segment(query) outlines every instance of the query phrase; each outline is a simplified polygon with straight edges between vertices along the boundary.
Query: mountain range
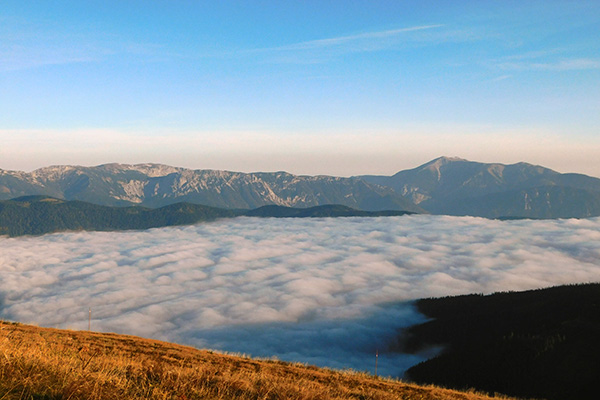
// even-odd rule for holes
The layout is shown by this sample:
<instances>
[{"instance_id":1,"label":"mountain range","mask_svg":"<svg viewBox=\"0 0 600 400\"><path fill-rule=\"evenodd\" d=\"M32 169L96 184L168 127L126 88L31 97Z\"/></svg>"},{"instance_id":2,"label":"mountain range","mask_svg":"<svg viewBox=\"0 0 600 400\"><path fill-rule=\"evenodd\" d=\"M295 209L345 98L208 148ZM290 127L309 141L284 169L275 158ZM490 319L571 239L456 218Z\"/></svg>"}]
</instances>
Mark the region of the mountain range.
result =
<instances>
[{"instance_id":1,"label":"mountain range","mask_svg":"<svg viewBox=\"0 0 600 400\"><path fill-rule=\"evenodd\" d=\"M0 200L32 195L43 195L68 200L78 200L106 206L125 206L138 205L153 208L184 202L228 209L253 209L267 205L301 208L332 204L337 204L365 211L398 210L411 212L453 215L468 215L492 218L582 218L600 215L600 179L580 174L563 174L544 167L523 163L509 165L474 162L458 158L440 157L416 168L401 171L391 176L364 175L347 178L328 176L304 176L281 172L246 173L214 170L194 170L157 164L107 164L94 167L68 166L53 166L26 172L0 170Z\"/></svg>"},{"instance_id":2,"label":"mountain range","mask_svg":"<svg viewBox=\"0 0 600 400\"><path fill-rule=\"evenodd\" d=\"M401 171L391 176L379 176L367 175L358 177L368 182L390 188L432 214L459 215L468 215L492 218L509 217L538 218L582 218L600 215L600 179L576 173L562 174L547 168L522 162L509 165L494 163L479 163L457 158L441 157L413 169Z\"/></svg>"},{"instance_id":3,"label":"mountain range","mask_svg":"<svg viewBox=\"0 0 600 400\"><path fill-rule=\"evenodd\" d=\"M211 170L193 170L154 164L125 165L119 164L107 164L94 167L56 166L38 169L30 173L7 171L0 171L0 200L30 195L44 195L69 200L78 200L108 206L121 206L140 205L148 207L160 207L180 202L185 202L230 209L252 209L267 205L277 205L291 207L309 207L330 204L339 204L358 209L372 211L391 209L423 213L422 209L389 188L367 182L358 178L345 178L326 176L297 176L285 172L263 173L246 173Z\"/></svg>"}]
</instances>

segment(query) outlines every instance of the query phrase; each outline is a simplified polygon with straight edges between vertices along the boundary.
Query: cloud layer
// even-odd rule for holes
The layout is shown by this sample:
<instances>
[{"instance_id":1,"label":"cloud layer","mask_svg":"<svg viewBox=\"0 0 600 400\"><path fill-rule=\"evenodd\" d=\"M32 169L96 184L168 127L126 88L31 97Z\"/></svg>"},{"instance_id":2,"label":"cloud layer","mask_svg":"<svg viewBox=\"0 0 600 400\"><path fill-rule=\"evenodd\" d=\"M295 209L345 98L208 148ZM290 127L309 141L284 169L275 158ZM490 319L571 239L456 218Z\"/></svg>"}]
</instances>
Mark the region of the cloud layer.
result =
<instances>
[{"instance_id":1,"label":"cloud layer","mask_svg":"<svg viewBox=\"0 0 600 400\"><path fill-rule=\"evenodd\" d=\"M25 238L0 238L0 316L18 321L62 328L87 329L88 306L92 308L92 329L138 335L205 347L337 367L373 370L375 349L381 350L379 373L395 376L420 358L384 352L400 328L422 320L409 301L423 297L537 288L566 283L600 281L600 219L535 221L496 221L469 217L409 216L386 218L276 219L240 218L193 226L118 233L67 233Z\"/></svg>"}]
</instances>

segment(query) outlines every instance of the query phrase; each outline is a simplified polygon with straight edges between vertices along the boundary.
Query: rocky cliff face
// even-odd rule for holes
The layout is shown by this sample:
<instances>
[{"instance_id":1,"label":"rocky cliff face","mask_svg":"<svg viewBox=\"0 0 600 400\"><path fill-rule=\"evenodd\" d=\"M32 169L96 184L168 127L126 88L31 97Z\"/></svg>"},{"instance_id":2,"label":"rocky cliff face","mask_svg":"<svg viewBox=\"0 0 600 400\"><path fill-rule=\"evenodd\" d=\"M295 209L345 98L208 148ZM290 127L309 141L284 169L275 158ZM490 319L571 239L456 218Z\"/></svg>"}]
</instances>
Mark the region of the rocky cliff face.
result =
<instances>
[{"instance_id":1,"label":"rocky cliff face","mask_svg":"<svg viewBox=\"0 0 600 400\"><path fill-rule=\"evenodd\" d=\"M95 167L55 166L39 169L29 173L10 171L0 171L0 199L6 199L27 195L48 195L69 200L80 200L103 205L127 205L134 204L157 207L183 201L224 208L254 208L270 204L294 207L307 207L328 204L340 204L363 210L381 210L386 209L418 212L423 210L390 189L355 178L343 178L327 176L298 176L283 172L267 173L246 173L211 170L192 170L156 164L141 164L135 165L107 164Z\"/></svg>"}]
</instances>

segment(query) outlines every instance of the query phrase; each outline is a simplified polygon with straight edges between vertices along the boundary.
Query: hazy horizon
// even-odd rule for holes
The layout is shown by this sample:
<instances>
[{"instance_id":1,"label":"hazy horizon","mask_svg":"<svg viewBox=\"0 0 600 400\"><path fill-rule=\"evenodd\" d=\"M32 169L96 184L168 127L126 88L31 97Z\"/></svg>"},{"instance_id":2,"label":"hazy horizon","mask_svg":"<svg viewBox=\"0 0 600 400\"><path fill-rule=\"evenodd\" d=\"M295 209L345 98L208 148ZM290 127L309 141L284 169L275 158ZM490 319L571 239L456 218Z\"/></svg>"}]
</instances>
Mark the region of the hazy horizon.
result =
<instances>
[{"instance_id":1,"label":"hazy horizon","mask_svg":"<svg viewBox=\"0 0 600 400\"><path fill-rule=\"evenodd\" d=\"M400 171L414 169L437 159L445 157L448 158L460 158L461 160L478 163L485 163L477 160L465 159L459 156L449 156L443 155L430 160L424 161L417 165L411 166L404 169L399 169L388 173L382 174L359 173L352 175L312 174L295 174L289 171L280 169L266 170L244 170L222 169L226 171L244 173L250 174L255 173L267 173L284 172L296 175L316 176L321 175L328 176L349 177L363 175L372 175L391 176ZM0 165L0 170L9 171L31 173L38 170L46 168L68 166L88 168L100 167L106 165L162 165L170 167L194 170L215 170L210 168L190 168L179 165L149 162L137 163L130 163L106 162L108 163L94 164L58 164L46 165L30 170L13 170L2 168ZM560 173L574 173L587 175L596 178L600 178L600 175L596 176L590 174L586 174L580 171L558 171L545 165L536 165L553 170ZM489 164L493 164L512 165L498 162L489 162ZM525 160L514 163L525 163L535 165Z\"/></svg>"}]
</instances>

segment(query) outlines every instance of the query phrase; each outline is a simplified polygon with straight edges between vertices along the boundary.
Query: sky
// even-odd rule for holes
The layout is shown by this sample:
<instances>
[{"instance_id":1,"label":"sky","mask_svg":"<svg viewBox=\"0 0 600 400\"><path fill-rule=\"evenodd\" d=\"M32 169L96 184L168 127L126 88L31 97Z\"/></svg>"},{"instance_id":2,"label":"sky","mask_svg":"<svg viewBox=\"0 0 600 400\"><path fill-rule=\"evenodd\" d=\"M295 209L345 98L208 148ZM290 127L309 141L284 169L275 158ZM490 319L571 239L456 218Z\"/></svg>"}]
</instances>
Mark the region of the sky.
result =
<instances>
[{"instance_id":1,"label":"sky","mask_svg":"<svg viewBox=\"0 0 600 400\"><path fill-rule=\"evenodd\" d=\"M373 371L375 350L379 350L379 374L399 376L405 368L423 360L427 355L408 355L389 351L404 327L425 321L410 302L414 299L452 295L542 288L561 284L598 282L600 274L600 218L581 219L501 221L470 217L417 215L400 217L279 219L273 218L237 218L189 226L125 232L72 232L14 238L0 237L0 318L43 326L85 330L88 326L88 310L92 309L92 330L136 335L207 348L339 368Z\"/></svg>"},{"instance_id":2,"label":"sky","mask_svg":"<svg viewBox=\"0 0 600 400\"><path fill-rule=\"evenodd\" d=\"M0 169L26 170L57 164L96 165L109 162L132 163L154 162L197 169L223 169L246 172L283 170L297 174L327 174L331 175L386 174L417 166L439 156L456 156L475 161L509 163L524 161L566 172L581 172L600 178L600 1L426 1L122 1L45 1L29 2L5 0L0 9Z\"/></svg>"}]
</instances>

